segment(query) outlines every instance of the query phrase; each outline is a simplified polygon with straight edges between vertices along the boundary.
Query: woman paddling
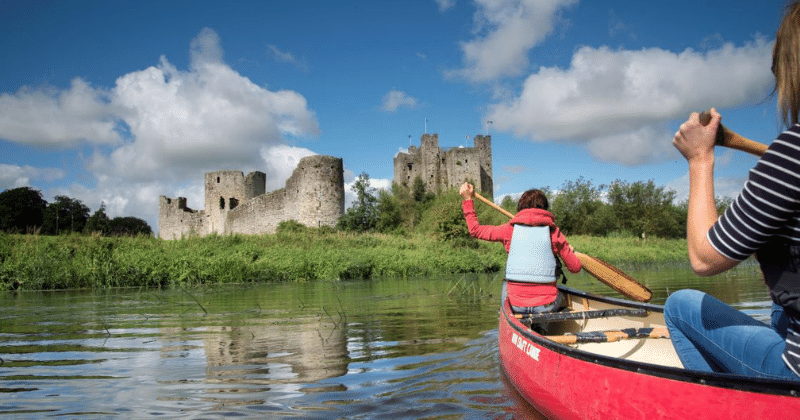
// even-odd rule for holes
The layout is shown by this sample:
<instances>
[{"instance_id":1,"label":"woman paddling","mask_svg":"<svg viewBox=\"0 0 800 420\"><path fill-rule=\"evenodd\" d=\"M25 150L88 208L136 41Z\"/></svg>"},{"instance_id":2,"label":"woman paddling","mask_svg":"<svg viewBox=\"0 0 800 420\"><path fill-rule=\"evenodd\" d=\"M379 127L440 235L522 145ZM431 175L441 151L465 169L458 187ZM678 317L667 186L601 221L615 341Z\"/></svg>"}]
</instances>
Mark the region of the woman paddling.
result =
<instances>
[{"instance_id":1,"label":"woman paddling","mask_svg":"<svg viewBox=\"0 0 800 420\"><path fill-rule=\"evenodd\" d=\"M548 212L548 201L543 192L535 189L528 190L519 198L517 214L507 223L499 226L480 225L475 212L473 202L474 186L465 182L460 188L459 193L463 198L462 207L470 235L476 238L489 241L502 242L509 255L506 266L506 274L503 284L503 302L507 296L512 309L518 313L542 313L555 311L562 306L562 299L557 289L556 283L560 270L560 264L555 256L560 256L569 271L575 274L581 270L581 263L564 236L554 224L552 213Z\"/></svg>"},{"instance_id":2,"label":"woman paddling","mask_svg":"<svg viewBox=\"0 0 800 420\"><path fill-rule=\"evenodd\" d=\"M800 3L796 2L789 7L776 35L772 64L778 103L788 130L779 135L750 173L743 190L721 217L717 217L714 199L713 171L714 161L714 139L722 116L712 109L710 123L704 127L694 112L674 136L673 143L688 162L690 179L687 237L689 258L694 271L701 276L713 275L730 269L754 253L760 265L773 302L772 325L764 324L704 293L692 290L680 290L666 300L664 315L675 347L684 366L689 369L734 373L751 376L800 380L800 126L797 121L800 107Z\"/></svg>"}]
</instances>

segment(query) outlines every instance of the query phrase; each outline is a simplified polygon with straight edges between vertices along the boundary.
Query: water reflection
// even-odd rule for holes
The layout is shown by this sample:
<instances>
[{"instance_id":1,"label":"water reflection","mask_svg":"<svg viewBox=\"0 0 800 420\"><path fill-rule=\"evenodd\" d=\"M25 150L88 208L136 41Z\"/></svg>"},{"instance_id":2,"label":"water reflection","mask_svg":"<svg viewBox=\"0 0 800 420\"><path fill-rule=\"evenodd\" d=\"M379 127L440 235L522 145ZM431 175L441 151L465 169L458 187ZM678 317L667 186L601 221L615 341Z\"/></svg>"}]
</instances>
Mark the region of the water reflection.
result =
<instances>
[{"instance_id":1,"label":"water reflection","mask_svg":"<svg viewBox=\"0 0 800 420\"><path fill-rule=\"evenodd\" d=\"M0 416L17 417L57 416L202 417L340 418L358 416L365 418L511 418L529 409L504 382L496 359L499 283L498 275L469 276L417 279L386 279L363 282L329 282L233 286L183 290L118 290L0 294L0 394ZM621 267L653 290L655 303L662 303L670 292L685 287L700 288L767 320L769 301L757 271L747 265L725 276L699 280L683 267ZM586 275L571 275L567 285L609 295L616 293Z\"/></svg>"}]
</instances>

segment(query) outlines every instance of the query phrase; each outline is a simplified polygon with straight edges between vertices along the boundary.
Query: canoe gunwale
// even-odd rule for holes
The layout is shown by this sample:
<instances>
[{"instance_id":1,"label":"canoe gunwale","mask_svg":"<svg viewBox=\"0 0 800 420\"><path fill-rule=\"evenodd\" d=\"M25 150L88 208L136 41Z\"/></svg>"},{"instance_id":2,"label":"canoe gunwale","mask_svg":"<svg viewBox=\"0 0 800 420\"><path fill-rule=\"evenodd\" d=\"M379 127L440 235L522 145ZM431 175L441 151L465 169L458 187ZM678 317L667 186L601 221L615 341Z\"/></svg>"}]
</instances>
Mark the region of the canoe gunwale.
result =
<instances>
[{"instance_id":1,"label":"canoe gunwale","mask_svg":"<svg viewBox=\"0 0 800 420\"><path fill-rule=\"evenodd\" d=\"M514 317L506 301L501 311L502 322L506 323L521 336L539 346L568 357L606 367L628 371L661 378L734 390L765 394L800 397L800 381L756 378L722 373L702 372L678 368L616 358L589 352L554 342L534 332ZM663 313L663 305L636 302L610 297L593 295L582 291L559 285L559 289L574 297L581 297L593 300L626 307L643 308L649 311ZM501 360L502 369L507 375L505 363Z\"/></svg>"}]
</instances>

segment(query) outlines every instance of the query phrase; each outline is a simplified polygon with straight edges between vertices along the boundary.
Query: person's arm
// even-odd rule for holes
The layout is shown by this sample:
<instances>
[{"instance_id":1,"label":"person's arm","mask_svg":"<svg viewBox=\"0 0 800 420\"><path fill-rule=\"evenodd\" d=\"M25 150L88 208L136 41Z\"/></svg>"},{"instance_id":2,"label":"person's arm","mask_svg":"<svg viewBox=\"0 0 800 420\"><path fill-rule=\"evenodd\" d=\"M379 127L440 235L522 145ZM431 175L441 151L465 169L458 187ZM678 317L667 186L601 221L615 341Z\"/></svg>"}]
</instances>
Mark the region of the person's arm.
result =
<instances>
[{"instance_id":1,"label":"person's arm","mask_svg":"<svg viewBox=\"0 0 800 420\"><path fill-rule=\"evenodd\" d=\"M495 226L490 225L486 226L479 224L474 208L474 203L472 199L474 192L474 187L470 184L465 182L460 188L459 193L464 199L462 202L462 208L470 235L478 239L496 242L503 242L505 246L510 238L509 230L511 227L507 225Z\"/></svg>"},{"instance_id":2,"label":"person's arm","mask_svg":"<svg viewBox=\"0 0 800 420\"><path fill-rule=\"evenodd\" d=\"M571 273L578 273L582 267L580 260L574 252L574 248L569 244L566 238L557 227L553 227L553 232L551 235L551 240L554 250L561 258L564 264Z\"/></svg>"},{"instance_id":3,"label":"person's arm","mask_svg":"<svg viewBox=\"0 0 800 420\"><path fill-rule=\"evenodd\" d=\"M709 124L703 127L699 120L699 114L693 113L687 121L681 125L673 140L673 144L681 153L687 161L689 168L690 188L689 192L687 224L687 242L689 258L692 269L700 276L710 276L727 270L735 266L739 261L727 258L718 252L708 240L707 233L718 218L714 196L714 182L713 178L714 164L714 139L722 116L713 108L711 112L712 118Z\"/></svg>"}]
</instances>

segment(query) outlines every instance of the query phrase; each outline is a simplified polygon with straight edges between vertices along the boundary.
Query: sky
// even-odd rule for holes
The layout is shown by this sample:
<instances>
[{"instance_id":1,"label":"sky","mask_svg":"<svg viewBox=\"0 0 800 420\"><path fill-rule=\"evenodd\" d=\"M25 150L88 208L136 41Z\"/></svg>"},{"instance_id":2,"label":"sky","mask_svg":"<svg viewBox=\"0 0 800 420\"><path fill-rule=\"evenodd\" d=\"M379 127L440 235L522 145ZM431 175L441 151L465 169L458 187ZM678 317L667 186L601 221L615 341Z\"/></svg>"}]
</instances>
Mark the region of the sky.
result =
<instances>
[{"instance_id":1,"label":"sky","mask_svg":"<svg viewBox=\"0 0 800 420\"><path fill-rule=\"evenodd\" d=\"M0 5L0 190L27 186L40 191L49 203L59 194L80 200L94 212L103 204L109 217L136 216L158 229L158 196L187 197L190 208L203 209L203 173L220 170L261 171L267 174L267 192L282 188L301 157L317 154L343 158L347 191L357 175L367 173L373 187L388 188L393 177L393 157L411 145L419 146L422 133L437 133L440 147L472 147L475 134L492 135L495 200L533 188L557 189L581 178L597 186L620 180L631 183L651 180L685 198L688 192L687 164L671 144L674 133L691 112L717 107L727 128L753 140L768 143L783 129L772 96L771 51L786 1L734 2L728 0L620 1L558 0L367 0L217 1L81 1L1 0ZM742 152L717 147L715 175L718 196L736 196L756 159Z\"/></svg>"}]
</instances>

